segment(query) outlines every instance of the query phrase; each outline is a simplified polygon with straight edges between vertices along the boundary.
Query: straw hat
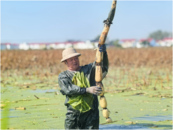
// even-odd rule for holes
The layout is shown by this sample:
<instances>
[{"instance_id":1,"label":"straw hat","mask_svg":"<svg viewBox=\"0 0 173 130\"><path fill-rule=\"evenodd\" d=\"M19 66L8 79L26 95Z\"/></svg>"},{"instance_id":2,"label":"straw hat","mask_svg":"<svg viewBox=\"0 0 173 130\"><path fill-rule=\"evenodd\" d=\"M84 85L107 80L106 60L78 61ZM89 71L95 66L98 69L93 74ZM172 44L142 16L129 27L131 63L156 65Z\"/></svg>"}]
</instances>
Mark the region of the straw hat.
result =
<instances>
[{"instance_id":1,"label":"straw hat","mask_svg":"<svg viewBox=\"0 0 173 130\"><path fill-rule=\"evenodd\" d=\"M77 51L73 48L66 48L62 53L62 57L61 62L62 62L68 59L76 56L80 56L82 54L75 52Z\"/></svg>"}]
</instances>

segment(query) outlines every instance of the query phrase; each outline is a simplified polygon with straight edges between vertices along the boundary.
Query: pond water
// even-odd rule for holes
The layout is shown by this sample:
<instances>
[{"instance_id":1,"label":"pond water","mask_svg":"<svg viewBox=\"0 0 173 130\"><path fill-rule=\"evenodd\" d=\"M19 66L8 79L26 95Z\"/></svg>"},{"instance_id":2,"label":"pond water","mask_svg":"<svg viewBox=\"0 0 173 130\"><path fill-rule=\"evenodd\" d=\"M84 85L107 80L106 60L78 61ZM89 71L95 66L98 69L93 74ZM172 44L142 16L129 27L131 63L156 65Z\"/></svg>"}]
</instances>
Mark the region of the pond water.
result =
<instances>
[{"instance_id":1,"label":"pond water","mask_svg":"<svg viewBox=\"0 0 173 130\"><path fill-rule=\"evenodd\" d=\"M137 130L138 129L142 129L153 130L153 129L141 126L137 125L119 125L113 124L110 124L106 125L101 125L100 124L99 129L133 129Z\"/></svg>"},{"instance_id":2,"label":"pond water","mask_svg":"<svg viewBox=\"0 0 173 130\"><path fill-rule=\"evenodd\" d=\"M8 118L18 118L20 116L11 116L5 117L1 116L1 119Z\"/></svg>"},{"instance_id":3,"label":"pond water","mask_svg":"<svg viewBox=\"0 0 173 130\"><path fill-rule=\"evenodd\" d=\"M119 125L113 124L110 124L106 125L101 125L100 124L99 129L142 129L153 130L153 129L143 126L137 124L133 125ZM144 120L155 121L159 121L172 120L172 115L164 116L151 116L147 115L143 117L136 117L131 119L140 120Z\"/></svg>"},{"instance_id":4,"label":"pond water","mask_svg":"<svg viewBox=\"0 0 173 130\"><path fill-rule=\"evenodd\" d=\"M161 121L168 120L172 120L172 115L164 116L151 116L147 115L143 117L136 117L131 119L139 120L143 120L156 121Z\"/></svg>"},{"instance_id":5,"label":"pond water","mask_svg":"<svg viewBox=\"0 0 173 130\"><path fill-rule=\"evenodd\" d=\"M34 90L30 90L33 94L33 92L36 93L50 93L57 92L57 90L51 89L45 90L38 89Z\"/></svg>"}]
</instances>

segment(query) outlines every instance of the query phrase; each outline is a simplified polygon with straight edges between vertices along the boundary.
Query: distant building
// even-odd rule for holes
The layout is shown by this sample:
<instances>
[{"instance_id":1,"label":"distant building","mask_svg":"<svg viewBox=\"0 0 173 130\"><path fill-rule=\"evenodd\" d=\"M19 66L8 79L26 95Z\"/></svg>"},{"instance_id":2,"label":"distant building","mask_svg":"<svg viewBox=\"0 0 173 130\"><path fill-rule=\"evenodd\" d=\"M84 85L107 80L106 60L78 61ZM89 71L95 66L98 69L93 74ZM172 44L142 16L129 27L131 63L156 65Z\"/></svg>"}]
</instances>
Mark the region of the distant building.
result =
<instances>
[{"instance_id":1,"label":"distant building","mask_svg":"<svg viewBox=\"0 0 173 130\"><path fill-rule=\"evenodd\" d=\"M1 43L1 50L9 50L11 48L11 44L9 43Z\"/></svg>"},{"instance_id":2,"label":"distant building","mask_svg":"<svg viewBox=\"0 0 173 130\"><path fill-rule=\"evenodd\" d=\"M35 50L36 49L40 49L40 47L39 43L28 43L29 47L29 49Z\"/></svg>"},{"instance_id":3,"label":"distant building","mask_svg":"<svg viewBox=\"0 0 173 130\"><path fill-rule=\"evenodd\" d=\"M74 48L79 49L91 49L95 48L95 45L89 41L84 42L80 41L81 42L75 42L74 47Z\"/></svg>"},{"instance_id":4,"label":"distant building","mask_svg":"<svg viewBox=\"0 0 173 130\"><path fill-rule=\"evenodd\" d=\"M73 41L61 42L43 43L26 43L26 42L18 44L12 43L1 43L1 50L12 49L18 49L23 50L34 49L32 50L38 49L36 50L43 49L64 49L70 47L74 47L76 49L93 49L98 47L98 41L91 41L87 40L89 41ZM124 48L132 48L134 47L139 48L153 46L151 47L160 46L164 46L169 47L173 45L173 39L171 38L165 38L156 42L154 39L148 38L150 39L142 39L138 40L134 39L125 39L119 40L117 44L119 45L119 44ZM110 43L105 45L108 47L116 46L112 43Z\"/></svg>"},{"instance_id":5,"label":"distant building","mask_svg":"<svg viewBox=\"0 0 173 130\"><path fill-rule=\"evenodd\" d=\"M57 49L63 49L71 47L74 47L76 49L93 49L95 47L94 43L92 43L89 41L84 42L82 41L69 41L65 42L60 42L50 43L48 48Z\"/></svg>"},{"instance_id":6,"label":"distant building","mask_svg":"<svg viewBox=\"0 0 173 130\"><path fill-rule=\"evenodd\" d=\"M18 50L19 48L19 44L13 43L14 44L10 44L10 49L13 50Z\"/></svg>"},{"instance_id":7,"label":"distant building","mask_svg":"<svg viewBox=\"0 0 173 130\"><path fill-rule=\"evenodd\" d=\"M155 47L160 46L156 41L155 39L151 39L150 42L150 46Z\"/></svg>"},{"instance_id":8,"label":"distant building","mask_svg":"<svg viewBox=\"0 0 173 130\"><path fill-rule=\"evenodd\" d=\"M156 42L161 46L169 47L173 45L173 38L165 38Z\"/></svg>"},{"instance_id":9,"label":"distant building","mask_svg":"<svg viewBox=\"0 0 173 130\"><path fill-rule=\"evenodd\" d=\"M64 42L65 46L65 48L73 47L75 43L76 45L76 42Z\"/></svg>"},{"instance_id":10,"label":"distant building","mask_svg":"<svg viewBox=\"0 0 173 130\"><path fill-rule=\"evenodd\" d=\"M151 43L153 39L149 38L150 39L141 39L136 42L136 48L148 47L151 46Z\"/></svg>"},{"instance_id":11,"label":"distant building","mask_svg":"<svg viewBox=\"0 0 173 130\"><path fill-rule=\"evenodd\" d=\"M73 45L73 42L56 42L52 43L47 43L47 49L64 49L70 47L74 46Z\"/></svg>"},{"instance_id":12,"label":"distant building","mask_svg":"<svg viewBox=\"0 0 173 130\"><path fill-rule=\"evenodd\" d=\"M50 43L49 45L49 49L56 49L56 43Z\"/></svg>"},{"instance_id":13,"label":"distant building","mask_svg":"<svg viewBox=\"0 0 173 130\"><path fill-rule=\"evenodd\" d=\"M20 43L19 45L19 49L24 50L28 50L29 49L29 45L25 42L24 43Z\"/></svg>"},{"instance_id":14,"label":"distant building","mask_svg":"<svg viewBox=\"0 0 173 130\"><path fill-rule=\"evenodd\" d=\"M59 42L55 43L56 45L56 49L64 49L66 46L67 45L63 42Z\"/></svg>"},{"instance_id":15,"label":"distant building","mask_svg":"<svg viewBox=\"0 0 173 130\"><path fill-rule=\"evenodd\" d=\"M47 49L47 44L49 43L39 43L39 49L44 50L42 49Z\"/></svg>"},{"instance_id":16,"label":"distant building","mask_svg":"<svg viewBox=\"0 0 173 130\"><path fill-rule=\"evenodd\" d=\"M136 39L124 39L120 40L120 43L123 48L130 48L135 47L136 43Z\"/></svg>"}]
</instances>

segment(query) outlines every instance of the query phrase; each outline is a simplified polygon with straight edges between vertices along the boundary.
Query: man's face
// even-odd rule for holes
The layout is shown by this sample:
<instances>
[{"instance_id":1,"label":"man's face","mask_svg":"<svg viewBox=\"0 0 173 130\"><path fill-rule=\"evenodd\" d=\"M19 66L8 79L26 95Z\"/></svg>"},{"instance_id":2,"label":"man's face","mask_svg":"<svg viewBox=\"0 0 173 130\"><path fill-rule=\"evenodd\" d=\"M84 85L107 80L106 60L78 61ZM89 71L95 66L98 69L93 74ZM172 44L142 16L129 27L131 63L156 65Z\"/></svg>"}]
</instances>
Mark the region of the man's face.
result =
<instances>
[{"instance_id":1,"label":"man's face","mask_svg":"<svg viewBox=\"0 0 173 130\"><path fill-rule=\"evenodd\" d=\"M66 64L69 70L75 71L79 70L80 66L78 56L74 57L73 57L66 60Z\"/></svg>"}]
</instances>

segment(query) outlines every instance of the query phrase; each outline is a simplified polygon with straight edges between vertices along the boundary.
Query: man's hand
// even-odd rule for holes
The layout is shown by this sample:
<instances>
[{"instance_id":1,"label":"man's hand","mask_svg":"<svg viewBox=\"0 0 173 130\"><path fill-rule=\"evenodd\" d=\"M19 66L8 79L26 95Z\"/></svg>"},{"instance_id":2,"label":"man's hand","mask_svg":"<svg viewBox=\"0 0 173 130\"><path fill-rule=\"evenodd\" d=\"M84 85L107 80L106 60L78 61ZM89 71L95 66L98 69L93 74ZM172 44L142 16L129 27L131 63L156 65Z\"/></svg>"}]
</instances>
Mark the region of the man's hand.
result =
<instances>
[{"instance_id":1,"label":"man's hand","mask_svg":"<svg viewBox=\"0 0 173 130\"><path fill-rule=\"evenodd\" d=\"M100 46L98 45L100 53L101 52L105 52L106 50L106 45L104 44Z\"/></svg>"},{"instance_id":2,"label":"man's hand","mask_svg":"<svg viewBox=\"0 0 173 130\"><path fill-rule=\"evenodd\" d=\"M92 86L88 88L86 88L86 92L89 93L93 94L98 95L100 94L102 90L101 87L96 86Z\"/></svg>"}]
</instances>

